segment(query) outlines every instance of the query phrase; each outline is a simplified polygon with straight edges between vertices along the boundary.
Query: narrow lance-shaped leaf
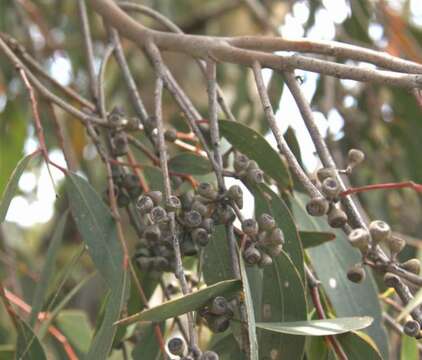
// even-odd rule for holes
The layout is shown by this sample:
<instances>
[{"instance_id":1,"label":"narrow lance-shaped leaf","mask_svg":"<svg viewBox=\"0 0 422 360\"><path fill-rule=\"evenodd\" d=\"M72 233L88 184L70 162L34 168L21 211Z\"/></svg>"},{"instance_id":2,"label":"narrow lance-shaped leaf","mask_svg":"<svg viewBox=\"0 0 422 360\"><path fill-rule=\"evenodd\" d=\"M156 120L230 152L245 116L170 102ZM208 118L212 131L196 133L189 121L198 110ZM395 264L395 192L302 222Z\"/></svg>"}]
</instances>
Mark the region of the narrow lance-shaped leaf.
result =
<instances>
[{"instance_id":1,"label":"narrow lance-shaped leaf","mask_svg":"<svg viewBox=\"0 0 422 360\"><path fill-rule=\"evenodd\" d=\"M305 321L289 322L261 322L256 324L257 327L266 330L285 334L309 336L323 336L340 334L355 330L359 330L367 327L372 323L373 319L370 317L351 317L347 318L341 318Z\"/></svg>"},{"instance_id":2,"label":"narrow lance-shaped leaf","mask_svg":"<svg viewBox=\"0 0 422 360\"><path fill-rule=\"evenodd\" d=\"M43 360L47 358L42 345L38 338L28 324L17 315L16 314L17 326L17 334L16 355L16 359L29 360Z\"/></svg>"},{"instance_id":3,"label":"narrow lance-shaped leaf","mask_svg":"<svg viewBox=\"0 0 422 360\"><path fill-rule=\"evenodd\" d=\"M190 153L181 153L171 158L168 163L169 169L171 171L186 173L194 175L204 175L210 173L212 170L210 163L207 159L198 155Z\"/></svg>"},{"instance_id":4,"label":"narrow lance-shaped leaf","mask_svg":"<svg viewBox=\"0 0 422 360\"><path fill-rule=\"evenodd\" d=\"M21 160L19 162L12 174L10 178L2 195L0 202L0 224L4 221L12 199L16 192L19 180L26 167L31 159L32 159L40 153L36 152L31 154L30 154L25 157Z\"/></svg>"},{"instance_id":5,"label":"narrow lance-shaped leaf","mask_svg":"<svg viewBox=\"0 0 422 360\"><path fill-rule=\"evenodd\" d=\"M299 233L302 243L303 247L306 248L315 247L327 242L334 240L335 240L336 237L334 233L330 232L316 231L299 231Z\"/></svg>"},{"instance_id":6,"label":"narrow lance-shaped leaf","mask_svg":"<svg viewBox=\"0 0 422 360\"><path fill-rule=\"evenodd\" d=\"M127 325L137 321L160 321L175 317L198 309L202 307L212 298L218 296L231 297L241 290L241 280L226 280L197 291L176 299L168 301L153 308L143 311L121 320L115 323L121 325Z\"/></svg>"}]
</instances>

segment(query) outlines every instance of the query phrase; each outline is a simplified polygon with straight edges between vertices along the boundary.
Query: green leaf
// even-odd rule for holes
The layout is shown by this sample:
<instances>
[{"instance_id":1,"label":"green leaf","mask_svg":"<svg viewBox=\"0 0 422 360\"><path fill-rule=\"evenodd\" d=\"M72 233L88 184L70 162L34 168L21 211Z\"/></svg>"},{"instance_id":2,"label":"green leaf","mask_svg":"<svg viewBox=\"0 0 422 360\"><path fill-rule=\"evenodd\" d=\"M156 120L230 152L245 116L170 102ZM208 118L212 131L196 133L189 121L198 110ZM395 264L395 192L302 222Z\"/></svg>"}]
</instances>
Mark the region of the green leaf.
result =
<instances>
[{"instance_id":1,"label":"green leaf","mask_svg":"<svg viewBox=\"0 0 422 360\"><path fill-rule=\"evenodd\" d=\"M219 295L227 297L230 297L236 293L241 289L241 284L240 280L226 280L197 291L188 294L179 298L165 302L153 308L148 309L121 320L116 323L120 325L127 325L139 321L160 321L175 317L198 309L202 307L212 298Z\"/></svg>"},{"instance_id":2,"label":"green leaf","mask_svg":"<svg viewBox=\"0 0 422 360\"><path fill-rule=\"evenodd\" d=\"M263 285L263 289L261 311L261 317L262 321L280 322L306 320L307 316L306 292L302 281L299 272L285 252L273 259L273 264L268 266L264 267ZM305 337L296 337L289 335L259 331L260 358L267 358L276 352L278 355L277 359L301 359L304 353L305 341Z\"/></svg>"},{"instance_id":3,"label":"green leaf","mask_svg":"<svg viewBox=\"0 0 422 360\"><path fill-rule=\"evenodd\" d=\"M169 169L171 171L190 174L195 175L204 175L210 173L212 170L210 163L207 159L201 156L191 153L181 153L171 158L168 163Z\"/></svg>"},{"instance_id":4,"label":"green leaf","mask_svg":"<svg viewBox=\"0 0 422 360\"><path fill-rule=\"evenodd\" d=\"M371 316L374 320L371 326L364 331L373 338L381 352L383 358L388 358L389 349L387 335L383 324L377 286L371 273L367 272L366 280L360 284L354 284L348 280L346 274L348 269L353 265L361 261L361 257L358 251L351 247L344 233L340 231L329 228L324 219L318 219L310 217L306 212L305 208L306 198L301 194L295 192L295 197L290 199L297 223L303 229L314 231L332 231L336 236L336 240L322 244L320 246L307 249L309 255L313 266L319 279L322 283L325 291L338 317L362 316Z\"/></svg>"},{"instance_id":5,"label":"green leaf","mask_svg":"<svg viewBox=\"0 0 422 360\"><path fill-rule=\"evenodd\" d=\"M15 358L15 346L11 344L3 344L5 345L0 345L0 359L3 360L14 360Z\"/></svg>"},{"instance_id":6,"label":"green leaf","mask_svg":"<svg viewBox=\"0 0 422 360\"><path fill-rule=\"evenodd\" d=\"M18 316L16 314L17 326L17 334L16 355L16 359L29 360L46 360L47 358L42 345L38 338L28 324Z\"/></svg>"},{"instance_id":7,"label":"green leaf","mask_svg":"<svg viewBox=\"0 0 422 360\"><path fill-rule=\"evenodd\" d=\"M265 173L267 175L273 178L283 188L291 188L291 177L287 167L279 155L261 135L254 130L238 122L222 120L219 122L221 135L225 137L235 148L257 162L259 166Z\"/></svg>"},{"instance_id":8,"label":"green leaf","mask_svg":"<svg viewBox=\"0 0 422 360\"><path fill-rule=\"evenodd\" d=\"M244 305L246 310L248 333L248 337L249 355L247 358L251 360L258 360L258 343L257 338L255 321L254 308L250 289L243 259L243 257L239 253L240 270L242 282L244 297Z\"/></svg>"},{"instance_id":9,"label":"green leaf","mask_svg":"<svg viewBox=\"0 0 422 360\"><path fill-rule=\"evenodd\" d=\"M358 331L353 331L348 333L337 335L336 337L347 356L349 360L359 360L366 359L377 360L388 359L388 357L382 357L374 342L368 335L362 332Z\"/></svg>"},{"instance_id":10,"label":"green leaf","mask_svg":"<svg viewBox=\"0 0 422 360\"><path fill-rule=\"evenodd\" d=\"M150 190L164 191L163 184L163 177L160 169L156 167L148 166L144 166L143 168L143 172L146 180L150 188Z\"/></svg>"},{"instance_id":11,"label":"green leaf","mask_svg":"<svg viewBox=\"0 0 422 360\"><path fill-rule=\"evenodd\" d=\"M420 360L418 346L418 342L416 339L409 336L403 334L401 340L401 352L400 359L403 360Z\"/></svg>"},{"instance_id":12,"label":"green leaf","mask_svg":"<svg viewBox=\"0 0 422 360\"><path fill-rule=\"evenodd\" d=\"M340 334L355 330L359 330L370 326L373 320L371 317L351 317L349 318L341 318L305 321L287 322L263 322L255 324L258 327L270 331L286 334L308 336L323 336Z\"/></svg>"},{"instance_id":13,"label":"green leaf","mask_svg":"<svg viewBox=\"0 0 422 360\"><path fill-rule=\"evenodd\" d=\"M219 355L219 360L234 360L232 359L241 360L245 360L246 358L245 354L241 351L237 342L233 334L229 333L222 336L219 334L215 334L211 340L210 349L215 352Z\"/></svg>"},{"instance_id":14,"label":"green leaf","mask_svg":"<svg viewBox=\"0 0 422 360\"><path fill-rule=\"evenodd\" d=\"M32 308L29 321L29 324L34 325L38 315L39 311L41 311L42 307L51 279L55 272L54 270L58 251L62 243L64 231L68 213L67 211L63 213L57 224L47 251L46 258L41 274L41 275L36 287L32 302Z\"/></svg>"},{"instance_id":15,"label":"green leaf","mask_svg":"<svg viewBox=\"0 0 422 360\"><path fill-rule=\"evenodd\" d=\"M322 244L330 241L335 240L336 237L334 233L330 232L314 231L299 231L299 234L304 248L316 247Z\"/></svg>"},{"instance_id":16,"label":"green leaf","mask_svg":"<svg viewBox=\"0 0 422 360\"><path fill-rule=\"evenodd\" d=\"M132 353L132 359L149 359L153 360L158 358L157 357L160 353L160 346L157 340L155 332L155 328L156 324L152 323L143 324L138 330L139 331L138 336L139 340L134 347ZM164 332L164 324L161 324L161 331Z\"/></svg>"},{"instance_id":17,"label":"green leaf","mask_svg":"<svg viewBox=\"0 0 422 360\"><path fill-rule=\"evenodd\" d=\"M15 194L17 189L19 180L26 167L31 159L37 156L40 153L32 153L20 160L10 177L8 182L2 195L0 202L0 224L5 220L8 209L10 205L11 201ZM4 169L1 170L4 171Z\"/></svg>"},{"instance_id":18,"label":"green leaf","mask_svg":"<svg viewBox=\"0 0 422 360\"><path fill-rule=\"evenodd\" d=\"M88 317L86 313L80 310L64 310L56 317L56 322L57 326L75 350L81 355L85 354L88 350L93 333Z\"/></svg>"},{"instance_id":19,"label":"green leaf","mask_svg":"<svg viewBox=\"0 0 422 360\"><path fill-rule=\"evenodd\" d=\"M272 71L271 77L267 87L267 90L271 105L275 114L279 110L280 101L283 91L284 86L284 82L283 78L278 71Z\"/></svg>"},{"instance_id":20,"label":"green leaf","mask_svg":"<svg viewBox=\"0 0 422 360\"><path fill-rule=\"evenodd\" d=\"M116 287L117 281L121 281L123 268L123 253L117 235L116 224L109 210L106 206L101 198L88 182L76 174L69 174L67 178L66 188L73 217L90 255L97 269L111 290Z\"/></svg>"}]
</instances>

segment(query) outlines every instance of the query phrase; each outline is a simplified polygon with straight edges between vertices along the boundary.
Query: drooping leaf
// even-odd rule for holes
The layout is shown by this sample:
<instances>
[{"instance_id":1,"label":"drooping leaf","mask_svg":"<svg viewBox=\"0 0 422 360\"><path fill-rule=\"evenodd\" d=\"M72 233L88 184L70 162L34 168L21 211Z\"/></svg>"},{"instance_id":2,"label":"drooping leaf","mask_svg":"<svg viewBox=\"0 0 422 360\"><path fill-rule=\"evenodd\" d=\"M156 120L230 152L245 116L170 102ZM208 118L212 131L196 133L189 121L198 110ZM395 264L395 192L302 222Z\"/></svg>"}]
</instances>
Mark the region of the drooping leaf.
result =
<instances>
[{"instance_id":1,"label":"drooping leaf","mask_svg":"<svg viewBox=\"0 0 422 360\"><path fill-rule=\"evenodd\" d=\"M64 230L67 218L68 212L66 211L61 217L57 224L47 251L46 258L41 274L41 275L36 287L32 302L32 308L29 321L29 324L34 325L38 314L42 307L50 282L50 280L54 274L54 269L58 251L62 243Z\"/></svg>"},{"instance_id":2,"label":"drooping leaf","mask_svg":"<svg viewBox=\"0 0 422 360\"><path fill-rule=\"evenodd\" d=\"M354 360L369 359L378 360L387 359L382 356L377 348L377 347L372 338L365 333L360 331L353 331L343 334L337 335L336 337L347 356L349 360Z\"/></svg>"},{"instance_id":3,"label":"drooping leaf","mask_svg":"<svg viewBox=\"0 0 422 360\"><path fill-rule=\"evenodd\" d=\"M401 340L401 352L400 359L403 360L420 360L418 346L418 342L416 339L409 336L403 334Z\"/></svg>"},{"instance_id":4,"label":"drooping leaf","mask_svg":"<svg viewBox=\"0 0 422 360\"><path fill-rule=\"evenodd\" d=\"M367 327L372 323L373 319L369 317L353 317L349 318L342 318L304 321L290 322L261 322L256 324L257 327L270 331L286 334L308 336L323 336L340 334L355 330L359 330Z\"/></svg>"},{"instance_id":5,"label":"drooping leaf","mask_svg":"<svg viewBox=\"0 0 422 360\"><path fill-rule=\"evenodd\" d=\"M240 271L241 275L244 298L244 304L246 312L247 321L248 339L248 354L247 358L249 358L252 360L258 360L258 343L256 331L255 327L255 323L254 306L250 289L247 275L243 258L239 253Z\"/></svg>"},{"instance_id":6,"label":"drooping leaf","mask_svg":"<svg viewBox=\"0 0 422 360\"><path fill-rule=\"evenodd\" d=\"M127 325L139 321L160 321L175 317L198 309L202 307L212 298L219 295L227 297L231 297L232 296L241 289L241 280L226 280L207 287L203 289L188 294L179 298L165 302L157 306L138 313L118 321L118 324Z\"/></svg>"},{"instance_id":7,"label":"drooping leaf","mask_svg":"<svg viewBox=\"0 0 422 360\"><path fill-rule=\"evenodd\" d=\"M309 255L313 266L319 279L322 283L325 291L338 317L362 316L371 316L374 320L371 326L365 329L365 332L373 338L383 357L388 358L388 342L384 326L382 320L381 308L379 303L377 286L371 273L367 272L366 280L360 284L354 284L347 279L346 274L349 268L353 265L361 261L361 257L358 251L351 247L344 233L330 229L323 219L312 218L306 213L305 206L306 199L301 194L295 193L295 197L290 199L297 222L302 229L312 231L332 231L336 236L336 240L322 244L320 246L307 249Z\"/></svg>"},{"instance_id":8,"label":"drooping leaf","mask_svg":"<svg viewBox=\"0 0 422 360\"><path fill-rule=\"evenodd\" d=\"M190 174L195 175L204 175L210 173L212 169L209 161L205 158L201 156L191 153L181 153L171 158L168 163L169 169L171 171Z\"/></svg>"},{"instance_id":9,"label":"drooping leaf","mask_svg":"<svg viewBox=\"0 0 422 360\"><path fill-rule=\"evenodd\" d=\"M4 222L11 201L16 192L19 180L26 167L32 158L38 155L38 153L32 153L20 160L15 169L11 175L8 181L0 201L0 223Z\"/></svg>"},{"instance_id":10,"label":"drooping leaf","mask_svg":"<svg viewBox=\"0 0 422 360\"><path fill-rule=\"evenodd\" d=\"M160 352L160 347L157 340L155 332L155 328L156 324L150 323L146 323L148 324L143 324L139 331L138 336L138 341L135 345L132 351L132 359L157 359L157 357ZM162 332L164 331L164 323L162 323L160 327Z\"/></svg>"},{"instance_id":11,"label":"drooping leaf","mask_svg":"<svg viewBox=\"0 0 422 360\"><path fill-rule=\"evenodd\" d=\"M16 316L17 324L17 334L16 355L16 359L29 360L46 360L47 358L42 345L38 338L28 324L18 316Z\"/></svg>"},{"instance_id":12,"label":"drooping leaf","mask_svg":"<svg viewBox=\"0 0 422 360\"><path fill-rule=\"evenodd\" d=\"M276 71L272 71L271 78L268 84L267 89L268 94L270 101L272 107L275 114L279 110L280 100L283 92L284 86L284 81L280 73Z\"/></svg>"},{"instance_id":13,"label":"drooping leaf","mask_svg":"<svg viewBox=\"0 0 422 360\"><path fill-rule=\"evenodd\" d=\"M291 177L287 167L279 155L261 135L254 130L238 122L221 120L219 123L221 135L225 137L232 145L235 148L257 162L259 166L266 174L274 179L283 188L290 188L291 184Z\"/></svg>"},{"instance_id":14,"label":"drooping leaf","mask_svg":"<svg viewBox=\"0 0 422 360\"><path fill-rule=\"evenodd\" d=\"M336 238L335 234L331 232L313 231L299 231L300 237L304 248L316 247L326 242L332 241Z\"/></svg>"}]
</instances>

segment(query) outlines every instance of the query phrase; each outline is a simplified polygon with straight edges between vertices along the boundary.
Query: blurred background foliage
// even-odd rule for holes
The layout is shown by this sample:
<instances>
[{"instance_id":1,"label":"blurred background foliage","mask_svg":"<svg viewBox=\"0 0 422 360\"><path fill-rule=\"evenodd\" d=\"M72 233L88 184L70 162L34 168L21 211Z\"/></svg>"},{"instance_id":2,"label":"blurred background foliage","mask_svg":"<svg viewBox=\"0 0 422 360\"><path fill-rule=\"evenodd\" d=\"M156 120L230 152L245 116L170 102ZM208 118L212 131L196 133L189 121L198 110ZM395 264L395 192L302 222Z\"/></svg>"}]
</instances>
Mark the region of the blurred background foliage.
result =
<instances>
[{"instance_id":1,"label":"blurred background foliage","mask_svg":"<svg viewBox=\"0 0 422 360\"><path fill-rule=\"evenodd\" d=\"M420 113L422 97L402 89L335 79L308 73L302 74L305 93L310 98L320 126L339 164L344 164L344 156L351 147L365 151L368 160L351 177L352 186L408 180L422 183L422 158L421 154L422 124ZM366 0L330 1L260 0L271 15L271 21L279 26L284 36L308 36L314 39L338 40L384 51L400 57L422 63L422 5L419 0L370 1ZM30 303L46 258L45 252L63 212L67 207L62 196L63 176L53 169L54 189L44 162L34 158L24 172L6 218L0 229L0 270L4 285L23 301ZM83 50L76 1L46 0L2 0L0 4L0 30L18 39L47 72L62 84L73 88L88 98L89 90L85 54ZM151 7L168 17L187 33L225 36L267 34L265 30L241 0L146 0L137 2ZM4 190L17 161L37 148L28 96L13 66L0 54L0 195ZM73 118L59 109L52 109L40 99L41 116L51 157L60 164L65 162L57 140L53 116L65 130L65 142L71 156L72 166L87 178L100 193L105 187L104 168L83 127ZM359 200L370 216L388 221L396 231L407 236L409 245L403 256L420 256L422 227L420 198L411 190L377 191L361 194ZM103 284L96 276L67 302L55 322L80 355L86 352L102 300ZM218 73L219 82L237 120L263 134L272 143L255 92L250 72L235 65L220 65ZM70 217L64 229L63 243L57 254L57 262L48 287L46 305L54 296L56 305L93 270L93 265L86 253L79 258L80 238ZM266 76L272 101L288 140L296 150L307 169L312 173L320 165L289 95L284 92L281 77L268 71ZM176 78L205 117L207 113L206 83L193 60L179 54L166 54L164 58ZM152 109L154 74L144 55L131 43L123 41L124 49L146 107ZM111 61L107 69L105 86L108 108L119 105L131 116L133 112L122 78L115 62ZM97 67L104 52L106 35L101 20L89 9ZM179 129L187 129L174 100L164 97L164 121ZM0 344L12 344L15 337L5 310L0 306ZM152 168L145 173L152 189L161 187L160 172ZM64 356L62 348L55 339L46 338L52 358ZM398 335L390 333L391 358L398 358L400 349ZM162 29L159 24L146 17L135 15L147 26ZM147 293L152 294L156 285L154 279L144 279ZM129 240L135 237L129 226L125 226ZM145 329L145 338L151 338L151 329ZM138 162L145 163L143 155L138 152ZM7 354L7 346L0 345L0 350ZM114 358L121 358L120 351L114 351ZM181 151L171 147L172 156Z\"/></svg>"}]
</instances>

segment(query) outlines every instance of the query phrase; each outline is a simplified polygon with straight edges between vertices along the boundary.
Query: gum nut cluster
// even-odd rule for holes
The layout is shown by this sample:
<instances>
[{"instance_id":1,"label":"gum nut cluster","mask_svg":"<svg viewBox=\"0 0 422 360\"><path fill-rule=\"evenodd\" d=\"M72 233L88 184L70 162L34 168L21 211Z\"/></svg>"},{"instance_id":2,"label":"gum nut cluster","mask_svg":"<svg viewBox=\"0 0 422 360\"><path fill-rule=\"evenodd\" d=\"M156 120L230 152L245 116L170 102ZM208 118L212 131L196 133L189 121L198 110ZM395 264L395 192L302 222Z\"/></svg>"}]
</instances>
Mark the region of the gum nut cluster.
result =
<instances>
[{"instance_id":1,"label":"gum nut cluster","mask_svg":"<svg viewBox=\"0 0 422 360\"><path fill-rule=\"evenodd\" d=\"M257 265L261 267L272 264L272 257L278 256L281 252L285 241L283 231L278 227L277 227L274 219L270 214L262 213L257 221L254 219L247 219L242 222L242 230L246 236L245 246L243 252L243 258L248 265Z\"/></svg>"},{"instance_id":2,"label":"gum nut cluster","mask_svg":"<svg viewBox=\"0 0 422 360\"><path fill-rule=\"evenodd\" d=\"M206 320L206 322L211 331L216 333L223 332L229 327L231 319L233 318L234 313L233 309L235 308L236 303L236 299L229 301L223 296L218 296L213 298L209 303L198 311L199 315Z\"/></svg>"},{"instance_id":3,"label":"gum nut cluster","mask_svg":"<svg viewBox=\"0 0 422 360\"><path fill-rule=\"evenodd\" d=\"M239 153L235 153L233 165L235 173L239 178L244 179L248 181L253 184L260 184L264 182L264 173L259 167L255 160L250 160L246 155Z\"/></svg>"},{"instance_id":4,"label":"gum nut cluster","mask_svg":"<svg viewBox=\"0 0 422 360\"><path fill-rule=\"evenodd\" d=\"M112 165L111 168L114 187L113 191L116 198L117 204L120 207L127 207L130 203L135 202L142 192L142 189L140 185L140 180L138 176L134 174L124 172L122 168L116 165ZM109 200L109 191L110 190L106 189L104 196L107 203Z\"/></svg>"},{"instance_id":5,"label":"gum nut cluster","mask_svg":"<svg viewBox=\"0 0 422 360\"><path fill-rule=\"evenodd\" d=\"M112 155L116 157L122 156L126 155L129 149L128 142L127 132L123 128L129 123L122 109L118 107L114 107L109 115L107 119L113 130L110 133L110 146Z\"/></svg>"}]
</instances>

